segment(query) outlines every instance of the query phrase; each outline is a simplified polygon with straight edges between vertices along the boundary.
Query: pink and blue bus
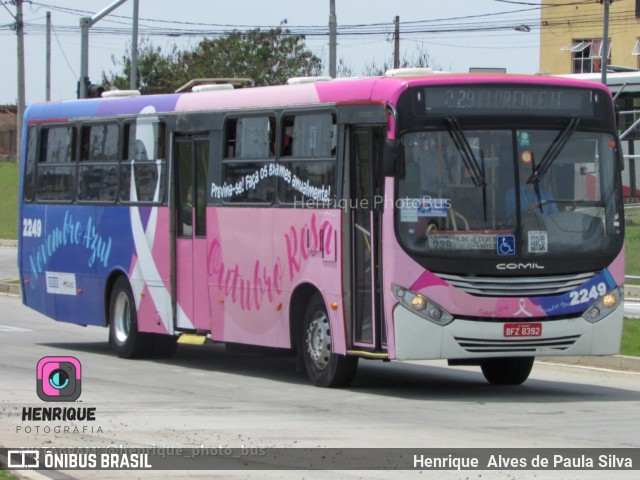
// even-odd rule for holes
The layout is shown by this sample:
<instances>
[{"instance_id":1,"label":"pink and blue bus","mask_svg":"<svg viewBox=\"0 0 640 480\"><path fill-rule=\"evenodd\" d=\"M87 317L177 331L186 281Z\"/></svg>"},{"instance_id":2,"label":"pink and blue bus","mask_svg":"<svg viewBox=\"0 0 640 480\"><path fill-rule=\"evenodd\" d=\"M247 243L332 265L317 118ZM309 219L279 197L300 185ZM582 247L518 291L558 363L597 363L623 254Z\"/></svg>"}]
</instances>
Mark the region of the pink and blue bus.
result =
<instances>
[{"instance_id":1,"label":"pink and blue bus","mask_svg":"<svg viewBox=\"0 0 640 480\"><path fill-rule=\"evenodd\" d=\"M602 85L570 79L486 74L420 74L298 83L280 86L71 101L31 105L26 112L21 154L19 262L24 304L58 321L109 328L109 341L121 358L174 354L177 340L186 339L287 349L295 353L315 386L346 386L355 375L358 359L398 360L447 359L451 365L477 365L491 384L520 384L528 378L536 356L617 354L623 322L624 224L621 192L622 161L610 92Z\"/></svg>"}]
</instances>

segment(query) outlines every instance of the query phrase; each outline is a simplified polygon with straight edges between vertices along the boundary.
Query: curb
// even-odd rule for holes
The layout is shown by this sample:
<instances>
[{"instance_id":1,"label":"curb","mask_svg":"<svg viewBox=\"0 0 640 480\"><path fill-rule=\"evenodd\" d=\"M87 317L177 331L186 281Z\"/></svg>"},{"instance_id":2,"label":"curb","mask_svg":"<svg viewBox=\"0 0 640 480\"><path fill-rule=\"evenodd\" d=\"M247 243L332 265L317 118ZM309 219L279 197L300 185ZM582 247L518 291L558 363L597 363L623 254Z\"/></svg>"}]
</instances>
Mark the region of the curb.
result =
<instances>
[{"instance_id":1,"label":"curb","mask_svg":"<svg viewBox=\"0 0 640 480\"><path fill-rule=\"evenodd\" d=\"M640 299L640 286L638 285L625 285L625 293L624 291L625 298L632 299Z\"/></svg>"},{"instance_id":2,"label":"curb","mask_svg":"<svg viewBox=\"0 0 640 480\"><path fill-rule=\"evenodd\" d=\"M636 357L620 355L614 355L612 356L564 356L537 357L536 360L547 363L552 363L576 366L599 368L611 370L628 371L633 371L640 372L640 357Z\"/></svg>"},{"instance_id":3,"label":"curb","mask_svg":"<svg viewBox=\"0 0 640 480\"><path fill-rule=\"evenodd\" d=\"M21 296L21 291L20 284L12 283L8 283L5 281L0 281L0 294L12 295L17 296Z\"/></svg>"},{"instance_id":4,"label":"curb","mask_svg":"<svg viewBox=\"0 0 640 480\"><path fill-rule=\"evenodd\" d=\"M0 279L0 294L19 296L21 295L21 291L20 284L12 283L8 283L14 279ZM17 248L17 240L4 239L0 239L0 248Z\"/></svg>"}]
</instances>

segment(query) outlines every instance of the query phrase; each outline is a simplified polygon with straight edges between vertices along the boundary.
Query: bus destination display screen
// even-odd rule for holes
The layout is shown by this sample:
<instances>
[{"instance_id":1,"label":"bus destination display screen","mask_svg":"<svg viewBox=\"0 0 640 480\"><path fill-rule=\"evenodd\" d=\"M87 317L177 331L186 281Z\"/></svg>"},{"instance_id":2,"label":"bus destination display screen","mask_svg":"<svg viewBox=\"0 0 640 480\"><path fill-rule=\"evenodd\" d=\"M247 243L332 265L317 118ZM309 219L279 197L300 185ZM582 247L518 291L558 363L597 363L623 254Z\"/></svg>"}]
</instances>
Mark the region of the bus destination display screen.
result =
<instances>
[{"instance_id":1,"label":"bus destination display screen","mask_svg":"<svg viewBox=\"0 0 640 480\"><path fill-rule=\"evenodd\" d=\"M511 114L545 116L571 115L586 116L595 116L596 106L601 102L600 93L589 90L562 88L548 88L516 86L475 86L457 85L449 86L428 87L417 91L417 101L424 106L423 112L427 115L507 115Z\"/></svg>"}]
</instances>

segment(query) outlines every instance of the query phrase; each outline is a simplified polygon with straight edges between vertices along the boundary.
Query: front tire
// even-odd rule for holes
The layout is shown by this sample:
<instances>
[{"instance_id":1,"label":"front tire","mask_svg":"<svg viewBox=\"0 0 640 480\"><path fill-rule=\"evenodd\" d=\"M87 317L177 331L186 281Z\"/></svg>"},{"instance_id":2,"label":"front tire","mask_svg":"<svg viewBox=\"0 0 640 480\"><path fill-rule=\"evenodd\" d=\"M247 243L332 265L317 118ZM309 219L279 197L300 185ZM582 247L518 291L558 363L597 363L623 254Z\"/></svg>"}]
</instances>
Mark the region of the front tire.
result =
<instances>
[{"instance_id":1,"label":"front tire","mask_svg":"<svg viewBox=\"0 0 640 480\"><path fill-rule=\"evenodd\" d=\"M122 358L137 358L148 355L151 351L152 346L148 338L143 334L138 331L137 322L137 316L133 294L128 281L125 277L121 276L115 282L110 296L109 309L109 339L118 356Z\"/></svg>"},{"instance_id":2,"label":"front tire","mask_svg":"<svg viewBox=\"0 0 640 480\"><path fill-rule=\"evenodd\" d=\"M532 369L534 361L534 357L514 357L512 358L495 358L483 360L481 364L481 369L483 374L488 382L494 385L520 385L526 381Z\"/></svg>"},{"instance_id":3,"label":"front tire","mask_svg":"<svg viewBox=\"0 0 640 480\"><path fill-rule=\"evenodd\" d=\"M343 387L348 385L356 374L358 358L336 354L332 352L331 333L330 323L324 302L320 294L314 294L307 308L304 320L301 343L303 361L308 376L314 385L320 387Z\"/></svg>"}]
</instances>

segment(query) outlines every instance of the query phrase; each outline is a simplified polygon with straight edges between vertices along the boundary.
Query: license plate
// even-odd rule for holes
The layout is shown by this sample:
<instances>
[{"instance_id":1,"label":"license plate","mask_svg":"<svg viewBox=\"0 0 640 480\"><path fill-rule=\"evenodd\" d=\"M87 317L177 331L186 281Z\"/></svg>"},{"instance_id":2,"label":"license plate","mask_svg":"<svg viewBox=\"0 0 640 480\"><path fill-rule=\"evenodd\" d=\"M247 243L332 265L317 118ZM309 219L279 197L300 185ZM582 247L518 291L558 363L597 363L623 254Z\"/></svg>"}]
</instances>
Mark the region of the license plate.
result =
<instances>
[{"instance_id":1,"label":"license plate","mask_svg":"<svg viewBox=\"0 0 640 480\"><path fill-rule=\"evenodd\" d=\"M508 323L504 324L504 328L503 332L505 337L537 337L542 335L542 323Z\"/></svg>"}]
</instances>

